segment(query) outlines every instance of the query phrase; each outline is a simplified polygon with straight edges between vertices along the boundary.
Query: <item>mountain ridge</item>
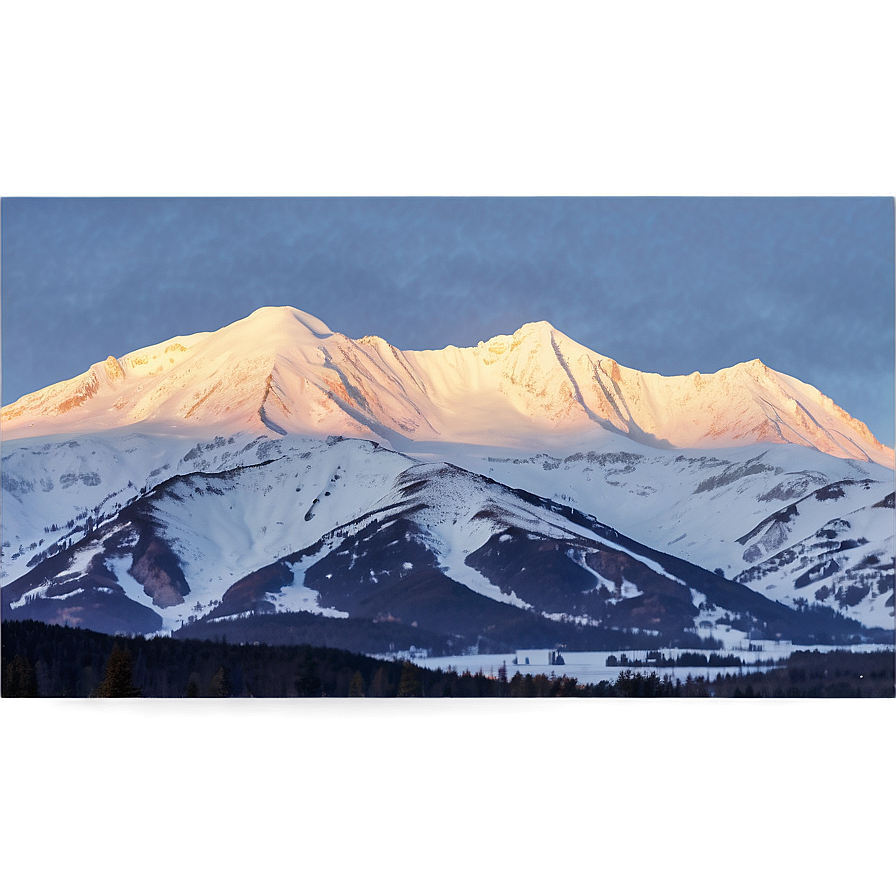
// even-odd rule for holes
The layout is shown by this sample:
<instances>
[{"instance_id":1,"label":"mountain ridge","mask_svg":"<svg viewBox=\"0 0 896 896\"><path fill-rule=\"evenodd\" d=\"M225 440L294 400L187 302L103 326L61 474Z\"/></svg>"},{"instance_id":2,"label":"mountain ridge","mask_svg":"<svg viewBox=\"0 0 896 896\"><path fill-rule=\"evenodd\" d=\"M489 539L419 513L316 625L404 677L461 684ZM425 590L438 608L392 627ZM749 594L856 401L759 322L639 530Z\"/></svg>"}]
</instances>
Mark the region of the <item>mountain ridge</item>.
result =
<instances>
[{"instance_id":1,"label":"mountain ridge","mask_svg":"<svg viewBox=\"0 0 896 896\"><path fill-rule=\"evenodd\" d=\"M508 648L520 640L550 646L558 639L596 646L625 636L700 644L703 637L730 638L732 625L744 633L760 628L771 636L826 637L831 625L845 636L861 635L859 623L830 614L810 617L700 567L637 542L591 516L448 464L423 463L362 440L337 440L271 460L237 466L224 472L174 475L109 518L85 529L84 537L39 558L28 573L3 588L3 618L36 618L112 632L172 633L183 625L214 639L218 620L301 612L333 618L400 623L468 648L483 636ZM383 630L382 650L394 635Z\"/></svg>"},{"instance_id":2,"label":"mountain ridge","mask_svg":"<svg viewBox=\"0 0 896 896\"><path fill-rule=\"evenodd\" d=\"M881 444L865 426L812 386L771 369L756 359L716 371L669 377L634 370L577 343L545 321L524 324L512 334L495 336L472 347L401 351L376 335L354 340L333 331L317 318L288 306L264 307L218 331L182 336L94 364L81 375L30 394L3 408L0 420L4 439L139 426L179 428L214 424L228 432L255 430L278 435L373 437L401 450L421 441L548 447L561 443L587 443L608 431L657 448L708 448L768 442L802 444L833 455L893 466L893 450Z\"/></svg>"}]
</instances>

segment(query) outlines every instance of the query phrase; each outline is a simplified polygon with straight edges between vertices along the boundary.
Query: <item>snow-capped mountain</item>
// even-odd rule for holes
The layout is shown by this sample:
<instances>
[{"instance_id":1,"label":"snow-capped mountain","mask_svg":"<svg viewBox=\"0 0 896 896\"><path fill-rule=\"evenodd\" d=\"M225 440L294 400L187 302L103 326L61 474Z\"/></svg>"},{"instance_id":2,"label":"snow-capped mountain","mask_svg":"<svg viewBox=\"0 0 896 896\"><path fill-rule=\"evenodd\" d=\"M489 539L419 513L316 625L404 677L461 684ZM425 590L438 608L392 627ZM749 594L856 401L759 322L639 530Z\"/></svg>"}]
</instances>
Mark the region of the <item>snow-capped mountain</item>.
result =
<instances>
[{"instance_id":1,"label":"snow-capped mountain","mask_svg":"<svg viewBox=\"0 0 896 896\"><path fill-rule=\"evenodd\" d=\"M590 445L604 433L617 433L644 445L668 448L713 448L760 443L803 444L832 455L893 465L894 456L866 428L814 388L770 369L757 360L713 373L668 377L631 370L574 342L545 322L526 324L511 336L497 336L475 347L402 352L375 336L354 340L332 331L318 319L290 307L264 308L217 332L183 337L96 364L80 376L24 397L2 411L3 438L109 430L127 426L155 427L214 426L219 434L250 431L303 435L375 438L400 451L425 442L479 444L533 449Z\"/></svg>"},{"instance_id":2,"label":"snow-capped mountain","mask_svg":"<svg viewBox=\"0 0 896 896\"><path fill-rule=\"evenodd\" d=\"M2 577L4 614L75 619L89 627L169 631L185 622L298 610L426 628L431 637L508 642L509 632L527 630L531 640L569 641L568 628L646 630L676 637L697 626L710 634L726 606L706 591L738 595L730 612L765 630L778 615L819 607L813 625L833 611L865 625L893 627L893 452L816 389L754 361L711 374L667 377L631 370L577 344L542 321L473 347L404 353L375 336L353 341L293 308L266 308L218 332L182 337L100 363L74 379L28 395L2 410ZM599 571L610 551L621 552L611 569L648 569L659 576L684 563L675 588L642 572L620 577ZM638 599L653 609L634 614Z\"/></svg>"}]
</instances>

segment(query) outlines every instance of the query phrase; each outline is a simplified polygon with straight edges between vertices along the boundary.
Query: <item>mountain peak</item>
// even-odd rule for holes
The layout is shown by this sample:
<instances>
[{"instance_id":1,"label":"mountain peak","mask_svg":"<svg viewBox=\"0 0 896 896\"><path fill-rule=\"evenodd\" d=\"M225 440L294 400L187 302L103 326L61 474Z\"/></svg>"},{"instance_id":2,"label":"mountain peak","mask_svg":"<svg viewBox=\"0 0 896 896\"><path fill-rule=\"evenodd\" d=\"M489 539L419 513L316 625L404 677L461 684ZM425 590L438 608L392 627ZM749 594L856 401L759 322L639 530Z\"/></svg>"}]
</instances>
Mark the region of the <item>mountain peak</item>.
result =
<instances>
[{"instance_id":1,"label":"mountain peak","mask_svg":"<svg viewBox=\"0 0 896 896\"><path fill-rule=\"evenodd\" d=\"M524 341L531 339L550 344L552 337L559 332L547 321L538 321L524 324L511 334L498 334L478 344L478 348L485 347L494 352L501 353L517 347Z\"/></svg>"},{"instance_id":2,"label":"mountain peak","mask_svg":"<svg viewBox=\"0 0 896 896\"><path fill-rule=\"evenodd\" d=\"M762 375L770 373L770 369L759 358L755 358L741 365L744 368L750 371L754 375Z\"/></svg>"},{"instance_id":3,"label":"mountain peak","mask_svg":"<svg viewBox=\"0 0 896 896\"><path fill-rule=\"evenodd\" d=\"M540 336L549 335L558 331L549 321L543 320L525 323L515 331L514 335L518 335L523 336L531 334L536 334Z\"/></svg>"},{"instance_id":4,"label":"mountain peak","mask_svg":"<svg viewBox=\"0 0 896 896\"><path fill-rule=\"evenodd\" d=\"M291 331L297 328L302 328L318 339L323 339L334 334L329 327L319 319L311 314L290 306L264 306L257 309L246 318L230 326L242 326L251 323L273 328L286 327Z\"/></svg>"}]
</instances>

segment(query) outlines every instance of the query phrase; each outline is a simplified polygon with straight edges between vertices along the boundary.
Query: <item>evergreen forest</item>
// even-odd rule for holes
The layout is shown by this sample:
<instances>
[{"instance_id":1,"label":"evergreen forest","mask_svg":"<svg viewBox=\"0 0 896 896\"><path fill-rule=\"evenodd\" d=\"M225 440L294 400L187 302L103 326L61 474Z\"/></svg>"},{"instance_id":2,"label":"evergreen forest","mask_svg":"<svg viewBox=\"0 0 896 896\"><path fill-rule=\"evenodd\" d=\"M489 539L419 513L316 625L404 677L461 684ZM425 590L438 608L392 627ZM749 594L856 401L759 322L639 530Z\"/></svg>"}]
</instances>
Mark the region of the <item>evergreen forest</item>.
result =
<instances>
[{"instance_id":1,"label":"evergreen forest","mask_svg":"<svg viewBox=\"0 0 896 896\"><path fill-rule=\"evenodd\" d=\"M33 621L2 622L2 697L17 697L623 697L895 697L896 676L893 650L870 653L797 651L781 666L748 673L741 668L682 679L652 670L623 668L614 682L580 684L574 677L554 674L510 674L504 665L493 678L482 673L428 670L406 661L390 661L328 647L239 644L218 641L114 636Z\"/></svg>"}]
</instances>

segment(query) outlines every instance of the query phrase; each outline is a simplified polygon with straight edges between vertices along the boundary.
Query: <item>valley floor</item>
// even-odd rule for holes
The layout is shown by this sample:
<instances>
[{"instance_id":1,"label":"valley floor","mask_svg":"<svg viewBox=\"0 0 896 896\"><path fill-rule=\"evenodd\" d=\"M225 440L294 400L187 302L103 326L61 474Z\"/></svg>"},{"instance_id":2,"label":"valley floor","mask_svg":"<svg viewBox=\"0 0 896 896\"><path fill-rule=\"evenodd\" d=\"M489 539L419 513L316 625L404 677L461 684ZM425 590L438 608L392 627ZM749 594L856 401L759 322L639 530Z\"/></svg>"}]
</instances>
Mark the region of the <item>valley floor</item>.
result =
<instances>
[{"instance_id":1,"label":"valley floor","mask_svg":"<svg viewBox=\"0 0 896 896\"><path fill-rule=\"evenodd\" d=\"M488 677L497 677L503 665L509 678L518 672L524 675L551 675L573 677L581 684L613 683L624 668L632 668L642 673L656 672L660 676L669 675L673 680L702 677L715 678L719 672L740 675L760 673L784 665L792 654L809 650L824 654L833 652L859 654L884 652L892 656L893 649L881 644L841 645L820 645L807 648L793 645L789 642L752 641L728 650L693 650L681 649L574 652L562 651L563 665L553 665L540 661L548 651L521 651L505 654L434 657L416 656L408 657L417 665L427 669L474 673L481 672ZM693 664L694 656L705 656L706 663Z\"/></svg>"}]
</instances>

